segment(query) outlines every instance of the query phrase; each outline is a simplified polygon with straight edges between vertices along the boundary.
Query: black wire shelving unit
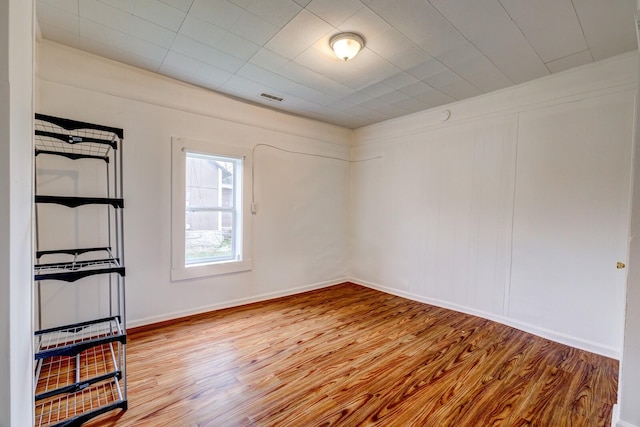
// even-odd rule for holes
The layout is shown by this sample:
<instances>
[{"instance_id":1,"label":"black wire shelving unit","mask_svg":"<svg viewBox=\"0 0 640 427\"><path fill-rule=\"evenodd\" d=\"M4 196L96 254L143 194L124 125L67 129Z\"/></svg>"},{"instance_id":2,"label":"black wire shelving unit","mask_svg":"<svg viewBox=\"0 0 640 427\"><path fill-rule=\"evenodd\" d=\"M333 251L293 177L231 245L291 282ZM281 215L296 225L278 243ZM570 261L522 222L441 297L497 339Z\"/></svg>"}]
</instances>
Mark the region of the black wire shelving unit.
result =
<instances>
[{"instance_id":1,"label":"black wire shelving unit","mask_svg":"<svg viewBox=\"0 0 640 427\"><path fill-rule=\"evenodd\" d=\"M34 134L36 171L54 157L70 161L95 162L94 172L99 175L104 168L105 189L102 193L88 196L73 194L40 194L36 172L35 219L36 249L34 271L34 279L36 286L36 310L38 329L34 334L35 364L34 380L35 398L35 426L78 426L97 416L116 409L126 410L128 405L126 378L126 322L123 214L122 145L124 133L121 129L40 114L35 114ZM43 328L45 312L50 313L61 308L45 305L42 288L52 281L71 283L78 287L88 278L94 276L107 277L103 282L108 288L107 307L96 307L97 311L108 310L108 315L73 323ZM106 210L105 245L73 248L41 248L49 242L41 241L42 227L50 226L39 207L48 204L59 205L81 216L84 206L93 205ZM105 301L95 301L98 306ZM93 211L85 214L96 215Z\"/></svg>"}]
</instances>

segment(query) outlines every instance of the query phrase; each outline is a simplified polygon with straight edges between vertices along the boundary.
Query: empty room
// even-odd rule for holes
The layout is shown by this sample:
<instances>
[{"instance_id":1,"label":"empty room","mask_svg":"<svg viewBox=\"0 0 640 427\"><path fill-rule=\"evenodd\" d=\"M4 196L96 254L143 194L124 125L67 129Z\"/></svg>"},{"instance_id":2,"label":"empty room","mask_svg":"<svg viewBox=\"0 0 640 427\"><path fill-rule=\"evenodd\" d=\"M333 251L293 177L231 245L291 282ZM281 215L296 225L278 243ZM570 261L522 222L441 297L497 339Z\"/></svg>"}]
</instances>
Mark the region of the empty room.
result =
<instances>
[{"instance_id":1,"label":"empty room","mask_svg":"<svg viewBox=\"0 0 640 427\"><path fill-rule=\"evenodd\" d=\"M628 0L9 0L0 3L2 106L0 118L0 427L43 426L595 426L640 427L640 183L638 120L638 2Z\"/></svg>"}]
</instances>

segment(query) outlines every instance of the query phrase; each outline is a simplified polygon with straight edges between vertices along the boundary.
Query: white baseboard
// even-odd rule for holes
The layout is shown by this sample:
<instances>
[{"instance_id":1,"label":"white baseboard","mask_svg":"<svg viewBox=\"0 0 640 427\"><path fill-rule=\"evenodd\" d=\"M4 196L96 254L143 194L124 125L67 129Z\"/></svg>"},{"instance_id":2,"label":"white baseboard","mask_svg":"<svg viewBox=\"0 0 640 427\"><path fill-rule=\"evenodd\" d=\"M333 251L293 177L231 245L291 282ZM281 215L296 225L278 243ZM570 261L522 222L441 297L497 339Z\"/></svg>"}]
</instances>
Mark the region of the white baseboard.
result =
<instances>
[{"instance_id":1,"label":"white baseboard","mask_svg":"<svg viewBox=\"0 0 640 427\"><path fill-rule=\"evenodd\" d=\"M388 287L378 284L355 278L349 278L348 281L367 287L387 293L416 301L425 303L480 317L500 323L556 342L615 359L621 360L622 355L619 350L600 345L596 343L578 338L523 322L506 317L437 299L430 298L417 294Z\"/></svg>"},{"instance_id":2,"label":"white baseboard","mask_svg":"<svg viewBox=\"0 0 640 427\"><path fill-rule=\"evenodd\" d=\"M629 423L628 423L624 421L620 420L619 419L615 425L615 427L640 427L633 424ZM612 426L614 425L613 423Z\"/></svg>"},{"instance_id":3,"label":"white baseboard","mask_svg":"<svg viewBox=\"0 0 640 427\"><path fill-rule=\"evenodd\" d=\"M192 308L190 309L177 311L160 315L131 320L127 322L127 328L133 328L151 324L209 312L243 305L268 300L332 286L349 281L347 278L341 278L288 289L279 291L261 294L249 297L232 300L209 305Z\"/></svg>"}]
</instances>

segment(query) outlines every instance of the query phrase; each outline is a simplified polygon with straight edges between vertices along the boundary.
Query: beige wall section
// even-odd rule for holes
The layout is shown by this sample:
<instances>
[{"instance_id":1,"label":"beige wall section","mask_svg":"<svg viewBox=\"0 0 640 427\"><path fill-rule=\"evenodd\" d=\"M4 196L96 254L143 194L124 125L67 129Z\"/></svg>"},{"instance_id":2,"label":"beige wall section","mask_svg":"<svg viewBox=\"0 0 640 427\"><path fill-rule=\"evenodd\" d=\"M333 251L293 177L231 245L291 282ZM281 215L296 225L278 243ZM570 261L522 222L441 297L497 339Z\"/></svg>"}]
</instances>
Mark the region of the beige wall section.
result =
<instances>
[{"instance_id":1,"label":"beige wall section","mask_svg":"<svg viewBox=\"0 0 640 427\"><path fill-rule=\"evenodd\" d=\"M19 427L32 425L32 403L33 399L32 380L33 371L31 299L32 279L31 250L32 160L33 45L34 42L32 1L11 0L0 2L0 427Z\"/></svg>"},{"instance_id":2,"label":"beige wall section","mask_svg":"<svg viewBox=\"0 0 640 427\"><path fill-rule=\"evenodd\" d=\"M573 346L619 358L622 352L625 270L616 270L616 261L626 261L634 98L637 82L637 55L628 54L464 101L355 130L353 158L382 154L382 161L353 165L352 174L350 272L356 281L397 294L491 318ZM451 110L451 117L445 121L444 110Z\"/></svg>"},{"instance_id":3,"label":"beige wall section","mask_svg":"<svg viewBox=\"0 0 640 427\"><path fill-rule=\"evenodd\" d=\"M256 213L253 217L253 271L220 276L172 282L170 278L171 258L171 138L176 137L227 144L250 149L259 144L267 144L290 150L348 159L351 131L346 129L239 102L209 91L45 41L38 46L37 112L120 127L125 131L124 147L125 245L127 273L127 314L131 326L300 291L342 281L347 275L349 163L282 152L262 145L254 151ZM45 325L92 316L90 308L93 295L90 287L83 287L78 296L77 286L51 283L46 288L43 319ZM56 183L55 171L49 171L49 181L38 181L54 190ZM63 178L81 186L82 180L70 173ZM90 237L91 231L77 222L78 231ZM58 222L42 229L64 229ZM53 215L57 222L65 218L61 215Z\"/></svg>"}]
</instances>

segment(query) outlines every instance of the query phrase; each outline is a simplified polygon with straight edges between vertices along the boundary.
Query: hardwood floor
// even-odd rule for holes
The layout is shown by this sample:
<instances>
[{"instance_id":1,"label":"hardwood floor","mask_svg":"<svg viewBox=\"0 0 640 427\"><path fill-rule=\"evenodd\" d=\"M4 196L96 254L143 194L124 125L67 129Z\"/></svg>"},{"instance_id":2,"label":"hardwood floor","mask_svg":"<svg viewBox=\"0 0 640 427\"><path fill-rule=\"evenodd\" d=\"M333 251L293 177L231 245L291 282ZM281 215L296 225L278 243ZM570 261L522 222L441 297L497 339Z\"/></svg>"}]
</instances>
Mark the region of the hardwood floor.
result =
<instances>
[{"instance_id":1,"label":"hardwood floor","mask_svg":"<svg viewBox=\"0 0 640 427\"><path fill-rule=\"evenodd\" d=\"M393 296L348 283L316 291L220 311L130 333L128 349L129 411L113 412L87 426L361 426L608 426L617 392L618 361L555 343L487 320Z\"/></svg>"}]
</instances>

